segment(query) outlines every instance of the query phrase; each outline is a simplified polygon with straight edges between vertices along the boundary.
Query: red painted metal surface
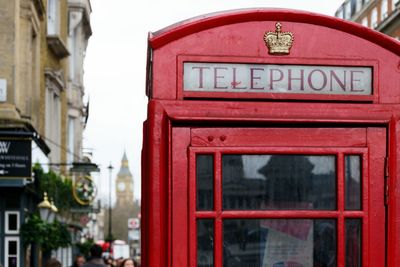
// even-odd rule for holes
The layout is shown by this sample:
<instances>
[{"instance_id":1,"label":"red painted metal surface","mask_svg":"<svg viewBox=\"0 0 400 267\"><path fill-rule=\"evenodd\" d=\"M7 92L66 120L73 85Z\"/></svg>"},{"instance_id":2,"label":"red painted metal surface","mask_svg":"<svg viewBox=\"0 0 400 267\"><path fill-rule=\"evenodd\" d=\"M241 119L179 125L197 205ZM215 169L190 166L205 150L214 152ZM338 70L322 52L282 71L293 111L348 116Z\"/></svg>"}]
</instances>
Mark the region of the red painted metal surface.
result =
<instances>
[{"instance_id":1,"label":"red painted metal surface","mask_svg":"<svg viewBox=\"0 0 400 267\"><path fill-rule=\"evenodd\" d=\"M368 128L368 145L369 149L368 166L368 185L364 185L364 192L367 186L370 193L364 197L369 199L364 199L364 207L368 202L370 212L367 218L369 221L369 230L371 234L368 239L370 251L381 250L386 245L384 240L382 240L383 233L387 232L384 224L380 223L386 215L386 210L384 204L384 186L382 186L382 179L385 175L384 172L384 168L386 153L386 130L382 128ZM385 258L386 257L384 251L373 256L365 251L363 257L365 263L365 254L369 254L366 263L370 266L384 266ZM396 266L396 264L388 266Z\"/></svg>"},{"instance_id":2,"label":"red painted metal surface","mask_svg":"<svg viewBox=\"0 0 400 267\"><path fill-rule=\"evenodd\" d=\"M149 96L154 99L176 99L183 96L183 92L179 89L181 85L181 58L190 57L220 58L219 62L241 62L245 61L262 63L277 62L281 64L297 64L302 63L320 65L341 65L352 64L351 61L373 61L375 77L374 82L378 84L374 88L374 102L389 103L397 103L400 99L400 94L397 89L400 84L399 79L380 79L384 77L395 77L399 75L399 60L400 50L398 42L389 37L357 24L348 22L334 18L309 13L285 10L258 10L245 10L222 14L216 17L203 17L182 23L175 27L169 28L150 37L149 44L152 51L152 89ZM283 25L283 30L295 33L295 40L289 55L281 57L269 55L262 37L266 31L274 31L276 21L280 21ZM316 96L315 100L324 100ZM385 88L384 92L380 92L381 88Z\"/></svg>"},{"instance_id":3,"label":"red painted metal surface","mask_svg":"<svg viewBox=\"0 0 400 267\"><path fill-rule=\"evenodd\" d=\"M199 32L218 27L237 23L275 21L299 22L299 23L319 25L321 27L330 28L345 32L351 35L356 35L361 38L374 42L386 49L394 52L400 56L400 50L396 41L384 34L372 30L359 24L332 17L314 13L296 10L282 9L243 9L241 10L234 10L227 12L213 13L189 19L165 28L157 32L150 34L149 37L152 49L157 49L171 42Z\"/></svg>"},{"instance_id":4,"label":"red painted metal surface","mask_svg":"<svg viewBox=\"0 0 400 267\"><path fill-rule=\"evenodd\" d=\"M290 147L314 147L330 145L331 146L366 146L366 129L358 128L334 128L329 130L321 128L313 129L310 133L310 129L306 128L292 128L246 128L245 132L242 129L222 128L192 128L191 133L191 141L190 145L194 147L235 146L239 144L242 146L260 147L271 146L286 146L288 142L287 139L291 140ZM332 136L340 136L340 139L333 139ZM212 140L210 142L210 136Z\"/></svg>"},{"instance_id":5,"label":"red painted metal surface","mask_svg":"<svg viewBox=\"0 0 400 267\"><path fill-rule=\"evenodd\" d=\"M256 218L260 216L313 217L338 217L338 258L340 262L344 259L343 222L345 217L363 218L363 266L400 266L400 180L399 167L400 139L399 135L400 95L400 47L397 41L359 25L334 18L299 11L255 9L229 12L200 17L177 24L149 36L148 85L149 104L147 121L144 125L144 137L142 159L142 262L144 267L195 266L195 218L217 218L215 226L217 247L215 252L216 266L220 267L222 255L222 218ZM287 144L292 152L304 150L317 152L331 150L337 153L339 163L347 153L361 153L363 157L363 177L367 177L363 184L363 211L343 211L343 196L338 197L338 211L313 212L307 211L281 212L220 212L221 200L216 198L215 211L203 212L193 212L194 186L190 180L195 174L193 158L198 151L208 151L215 155L215 176L220 176L221 170L218 166L222 149L261 151L265 146L277 149ZM295 95L271 94L267 95L185 92L183 86L183 65L185 61L250 63L263 64L290 64L344 66L369 66L373 68L373 94L369 96ZM261 36L267 31L273 31L278 20L282 23L283 31L294 32L295 41L289 55L281 56L270 55ZM338 175L338 190L342 191L344 177ZM220 181L216 179L216 195L220 195ZM386 207L384 192L385 182L388 190ZM385 157L388 164L388 173L384 173ZM338 164L339 173L345 167ZM270 139L261 138L267 134Z\"/></svg>"}]
</instances>

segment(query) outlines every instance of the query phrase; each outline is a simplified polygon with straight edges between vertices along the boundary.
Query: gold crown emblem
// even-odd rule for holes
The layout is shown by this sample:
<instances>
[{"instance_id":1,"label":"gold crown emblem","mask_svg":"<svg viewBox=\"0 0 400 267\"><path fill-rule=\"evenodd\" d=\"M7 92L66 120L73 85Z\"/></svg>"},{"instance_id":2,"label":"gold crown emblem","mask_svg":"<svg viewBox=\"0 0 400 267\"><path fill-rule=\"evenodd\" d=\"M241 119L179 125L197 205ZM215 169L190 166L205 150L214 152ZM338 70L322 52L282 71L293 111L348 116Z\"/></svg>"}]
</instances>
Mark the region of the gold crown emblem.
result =
<instances>
[{"instance_id":1,"label":"gold crown emblem","mask_svg":"<svg viewBox=\"0 0 400 267\"><path fill-rule=\"evenodd\" d=\"M281 25L278 21L275 26L276 26L276 28L275 32L273 32L269 31L264 34L264 40L269 50L270 55L271 54L289 54L289 52L294 40L294 36L293 33L289 32L281 32Z\"/></svg>"}]
</instances>

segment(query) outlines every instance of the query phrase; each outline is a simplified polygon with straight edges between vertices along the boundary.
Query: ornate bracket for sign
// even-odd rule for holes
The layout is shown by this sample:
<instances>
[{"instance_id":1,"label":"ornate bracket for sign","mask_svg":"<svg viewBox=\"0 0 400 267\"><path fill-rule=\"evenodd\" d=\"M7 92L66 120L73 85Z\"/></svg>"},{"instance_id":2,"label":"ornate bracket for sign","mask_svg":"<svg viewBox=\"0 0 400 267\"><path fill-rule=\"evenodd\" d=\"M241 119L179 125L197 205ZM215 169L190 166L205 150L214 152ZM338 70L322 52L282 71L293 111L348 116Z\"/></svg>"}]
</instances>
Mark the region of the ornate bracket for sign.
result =
<instances>
[{"instance_id":1,"label":"ornate bracket for sign","mask_svg":"<svg viewBox=\"0 0 400 267\"><path fill-rule=\"evenodd\" d=\"M264 40L269 50L270 55L271 54L275 54L282 55L289 54L291 46L292 46L294 39L294 34L290 32L281 32L281 27L282 27L281 23L277 22L275 26L276 26L276 28L275 32L273 32L269 31L264 34Z\"/></svg>"}]
</instances>

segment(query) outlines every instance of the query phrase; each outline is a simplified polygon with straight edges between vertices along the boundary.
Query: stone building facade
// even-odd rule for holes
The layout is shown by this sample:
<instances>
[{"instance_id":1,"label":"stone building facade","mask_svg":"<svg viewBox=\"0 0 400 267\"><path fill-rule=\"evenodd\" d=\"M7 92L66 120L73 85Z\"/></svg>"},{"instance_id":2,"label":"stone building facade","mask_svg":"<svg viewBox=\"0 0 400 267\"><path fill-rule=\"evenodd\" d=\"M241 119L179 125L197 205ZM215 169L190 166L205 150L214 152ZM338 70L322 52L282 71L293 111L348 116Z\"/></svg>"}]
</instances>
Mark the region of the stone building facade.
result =
<instances>
[{"instance_id":1,"label":"stone building facade","mask_svg":"<svg viewBox=\"0 0 400 267\"><path fill-rule=\"evenodd\" d=\"M346 0L338 9L334 16L344 19L353 21L375 30L379 31L399 40L400 38L400 0Z\"/></svg>"},{"instance_id":2,"label":"stone building facade","mask_svg":"<svg viewBox=\"0 0 400 267\"><path fill-rule=\"evenodd\" d=\"M0 245L0 263L7 267L37 266L39 257L32 251L24 249L19 234L19 227L31 213L35 211L40 200L27 193L26 185L33 182L34 178L29 172L32 164L38 162L61 174L68 174L68 165L82 160L82 137L88 113L83 100L84 93L83 76L83 62L88 40L91 34L90 18L91 8L89 0L0 0L0 138L1 156L6 157L11 163L0 167ZM26 165L28 171L21 175L13 175L14 169L6 169L13 164L11 159L16 155L8 155L15 142L22 141L29 145L30 149L24 151L17 149L17 155L27 159ZM69 251L63 251L61 256L65 267L69 266L71 255L66 255ZM11 226L12 230L6 228Z\"/></svg>"}]
</instances>

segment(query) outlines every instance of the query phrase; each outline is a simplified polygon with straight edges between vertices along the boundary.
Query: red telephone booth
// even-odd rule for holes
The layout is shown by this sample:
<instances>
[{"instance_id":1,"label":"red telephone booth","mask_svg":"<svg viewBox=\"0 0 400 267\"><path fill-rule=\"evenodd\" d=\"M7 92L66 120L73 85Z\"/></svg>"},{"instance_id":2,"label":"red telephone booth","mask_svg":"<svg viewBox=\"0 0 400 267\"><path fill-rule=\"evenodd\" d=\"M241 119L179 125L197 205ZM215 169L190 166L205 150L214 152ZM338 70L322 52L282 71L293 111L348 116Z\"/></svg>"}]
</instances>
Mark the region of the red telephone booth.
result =
<instances>
[{"instance_id":1,"label":"red telephone booth","mask_svg":"<svg viewBox=\"0 0 400 267\"><path fill-rule=\"evenodd\" d=\"M287 10L253 9L214 14L184 21L150 35L147 73L148 117L144 125L142 199L142 262L145 267L233 267L237 266L266 267L400 266L400 175L398 171L400 134L400 47L397 41L357 24L317 14Z\"/></svg>"}]
</instances>

